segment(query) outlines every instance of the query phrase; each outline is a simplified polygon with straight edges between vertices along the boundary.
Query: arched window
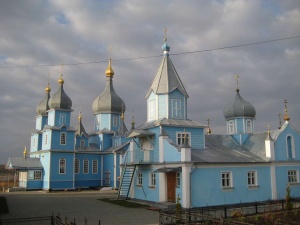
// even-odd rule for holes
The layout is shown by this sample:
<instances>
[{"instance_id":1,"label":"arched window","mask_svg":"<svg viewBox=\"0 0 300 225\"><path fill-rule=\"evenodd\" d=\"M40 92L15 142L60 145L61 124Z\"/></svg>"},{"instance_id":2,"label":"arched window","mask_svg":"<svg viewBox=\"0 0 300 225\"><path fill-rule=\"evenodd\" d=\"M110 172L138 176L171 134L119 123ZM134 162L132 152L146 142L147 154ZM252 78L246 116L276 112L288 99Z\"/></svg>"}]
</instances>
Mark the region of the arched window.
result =
<instances>
[{"instance_id":1,"label":"arched window","mask_svg":"<svg viewBox=\"0 0 300 225\"><path fill-rule=\"evenodd\" d=\"M251 120L247 120L246 123L246 131L247 133L251 133L252 131L252 124Z\"/></svg>"},{"instance_id":2,"label":"arched window","mask_svg":"<svg viewBox=\"0 0 300 225\"><path fill-rule=\"evenodd\" d=\"M62 157L59 161L59 174L65 174L66 172L66 160L63 158Z\"/></svg>"},{"instance_id":3,"label":"arched window","mask_svg":"<svg viewBox=\"0 0 300 225\"><path fill-rule=\"evenodd\" d=\"M77 175L79 173L80 169L80 160L76 158L75 161L74 167L74 171Z\"/></svg>"},{"instance_id":4,"label":"arched window","mask_svg":"<svg viewBox=\"0 0 300 225\"><path fill-rule=\"evenodd\" d=\"M288 135L286 141L287 141L286 146L287 144L287 157L288 159L295 158L295 154L294 143L293 137L290 135Z\"/></svg>"},{"instance_id":5,"label":"arched window","mask_svg":"<svg viewBox=\"0 0 300 225\"><path fill-rule=\"evenodd\" d=\"M230 134L234 134L235 131L234 126L234 122L235 121L231 120L229 122L229 132Z\"/></svg>"},{"instance_id":6,"label":"arched window","mask_svg":"<svg viewBox=\"0 0 300 225\"><path fill-rule=\"evenodd\" d=\"M84 140L80 140L80 147L83 148L85 147L85 141Z\"/></svg>"},{"instance_id":7,"label":"arched window","mask_svg":"<svg viewBox=\"0 0 300 225\"><path fill-rule=\"evenodd\" d=\"M66 145L66 133L61 133L60 136L60 144L62 145Z\"/></svg>"},{"instance_id":8,"label":"arched window","mask_svg":"<svg viewBox=\"0 0 300 225\"><path fill-rule=\"evenodd\" d=\"M98 172L98 161L97 160L93 160L92 163L92 172L93 174L97 174Z\"/></svg>"},{"instance_id":9,"label":"arched window","mask_svg":"<svg viewBox=\"0 0 300 225\"><path fill-rule=\"evenodd\" d=\"M89 172L89 163L88 159L84 159L83 164L83 172L84 174L88 174Z\"/></svg>"}]
</instances>

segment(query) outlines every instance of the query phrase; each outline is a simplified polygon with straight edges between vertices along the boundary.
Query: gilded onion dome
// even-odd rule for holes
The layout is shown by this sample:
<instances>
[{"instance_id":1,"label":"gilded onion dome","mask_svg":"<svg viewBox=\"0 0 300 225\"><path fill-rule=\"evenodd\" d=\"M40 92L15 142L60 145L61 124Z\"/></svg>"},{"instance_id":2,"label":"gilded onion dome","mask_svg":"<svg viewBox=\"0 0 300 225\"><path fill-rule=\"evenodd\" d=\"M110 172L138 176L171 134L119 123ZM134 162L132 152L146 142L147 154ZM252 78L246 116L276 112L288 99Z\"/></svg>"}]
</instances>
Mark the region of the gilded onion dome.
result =
<instances>
[{"instance_id":1,"label":"gilded onion dome","mask_svg":"<svg viewBox=\"0 0 300 225\"><path fill-rule=\"evenodd\" d=\"M113 79L114 72L111 65L111 60L110 58L108 67L105 72L106 76L106 86L103 92L97 97L95 99L92 105L92 109L94 114L107 113L112 113L121 114L123 110L124 113L125 111L125 104L123 100L118 96L113 87L113 82L112 77Z\"/></svg>"},{"instance_id":2,"label":"gilded onion dome","mask_svg":"<svg viewBox=\"0 0 300 225\"><path fill-rule=\"evenodd\" d=\"M58 79L59 87L59 88L57 92L50 98L49 103L49 108L66 109L68 110L71 109L72 105L72 101L71 100L65 92L63 88L64 81L61 74L61 76L59 80Z\"/></svg>"},{"instance_id":3,"label":"gilded onion dome","mask_svg":"<svg viewBox=\"0 0 300 225\"><path fill-rule=\"evenodd\" d=\"M236 95L234 99L228 104L224 107L223 112L223 114L226 120L237 117L243 117L254 118L256 114L256 111L253 105L248 102L241 97L239 93L239 89L237 87L236 91Z\"/></svg>"},{"instance_id":4,"label":"gilded onion dome","mask_svg":"<svg viewBox=\"0 0 300 225\"><path fill-rule=\"evenodd\" d=\"M49 110L48 102L49 103L51 89L49 83L48 83L47 87L45 89L46 95L44 99L40 102L36 109L37 116L38 115L46 115L48 110Z\"/></svg>"}]
</instances>

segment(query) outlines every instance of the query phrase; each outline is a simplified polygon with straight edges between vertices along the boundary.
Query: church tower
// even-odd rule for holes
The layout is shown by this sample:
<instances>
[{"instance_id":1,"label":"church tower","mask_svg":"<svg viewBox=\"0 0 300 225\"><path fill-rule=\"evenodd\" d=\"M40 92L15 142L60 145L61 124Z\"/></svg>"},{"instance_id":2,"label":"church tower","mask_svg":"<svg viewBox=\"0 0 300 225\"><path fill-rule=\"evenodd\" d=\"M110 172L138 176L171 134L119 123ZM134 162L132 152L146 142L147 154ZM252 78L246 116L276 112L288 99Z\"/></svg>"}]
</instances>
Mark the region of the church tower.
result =
<instances>
[{"instance_id":1,"label":"church tower","mask_svg":"<svg viewBox=\"0 0 300 225\"><path fill-rule=\"evenodd\" d=\"M248 137L248 135L253 133L254 131L254 123L256 112L256 111L253 105L248 102L241 97L239 88L238 87L238 80L239 76L236 76L237 85L235 98L225 106L223 110L223 114L227 123L227 134L232 135L236 138L238 142L242 145L244 142Z\"/></svg>"},{"instance_id":2,"label":"church tower","mask_svg":"<svg viewBox=\"0 0 300 225\"><path fill-rule=\"evenodd\" d=\"M171 60L169 56L170 46L167 44L166 31L165 32L164 43L162 47L163 53L163 58L161 62L157 72L147 93L145 97L147 100L147 121L156 120L164 118L171 119L187 119L187 98L189 97Z\"/></svg>"},{"instance_id":3,"label":"church tower","mask_svg":"<svg viewBox=\"0 0 300 225\"><path fill-rule=\"evenodd\" d=\"M112 131L118 131L119 127L121 123L121 118L122 110L126 111L125 110L125 104L123 100L118 96L113 87L113 81L114 71L111 64L111 59L109 59L109 63L107 68L105 72L106 76L106 86L103 92L97 97L95 99L92 105L93 112L95 116L95 125L94 129L96 132L105 129Z\"/></svg>"}]
</instances>

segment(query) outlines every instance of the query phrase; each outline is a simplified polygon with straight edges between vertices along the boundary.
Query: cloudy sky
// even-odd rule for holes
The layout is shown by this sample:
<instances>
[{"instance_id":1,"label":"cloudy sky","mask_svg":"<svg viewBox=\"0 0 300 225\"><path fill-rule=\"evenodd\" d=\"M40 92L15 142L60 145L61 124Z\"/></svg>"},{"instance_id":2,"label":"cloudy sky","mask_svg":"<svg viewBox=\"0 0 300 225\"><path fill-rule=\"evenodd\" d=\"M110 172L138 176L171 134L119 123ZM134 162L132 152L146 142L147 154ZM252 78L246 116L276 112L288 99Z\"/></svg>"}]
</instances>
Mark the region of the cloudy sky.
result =
<instances>
[{"instance_id":1,"label":"cloudy sky","mask_svg":"<svg viewBox=\"0 0 300 225\"><path fill-rule=\"evenodd\" d=\"M76 127L78 112L82 109L84 126L88 132L92 131L94 117L91 106L93 101L104 89L109 46L112 46L112 64L115 72L114 85L116 91L126 104L126 123L129 128L133 110L137 126L146 120L146 102L144 97L162 58L161 45L163 44L164 28L167 28L168 43L171 47L170 56L190 97L188 101L188 118L207 124L206 120L210 117L212 133L224 134L226 125L223 115L223 108L235 95L236 84L234 78L235 73L240 76L239 83L240 92L243 98L254 105L257 111L255 125L255 130L259 132L267 129L268 124L275 130L278 125L278 113L284 113L284 99L288 100L288 108L293 126L300 131L300 1L296 0L248 1L244 0L163 1L159 0L143 1L135 0L95 1L73 0L64 1L58 0L9 0L0 2L0 163L5 163L9 156L21 156L25 143L29 149L30 135L35 126L36 107L45 95L44 89L48 81L48 73L53 95L58 87L57 81L61 72L60 64L64 64L62 72L65 80L64 89L73 102L72 126ZM220 48L272 40L290 38L282 40L247 46L214 50Z\"/></svg>"}]
</instances>

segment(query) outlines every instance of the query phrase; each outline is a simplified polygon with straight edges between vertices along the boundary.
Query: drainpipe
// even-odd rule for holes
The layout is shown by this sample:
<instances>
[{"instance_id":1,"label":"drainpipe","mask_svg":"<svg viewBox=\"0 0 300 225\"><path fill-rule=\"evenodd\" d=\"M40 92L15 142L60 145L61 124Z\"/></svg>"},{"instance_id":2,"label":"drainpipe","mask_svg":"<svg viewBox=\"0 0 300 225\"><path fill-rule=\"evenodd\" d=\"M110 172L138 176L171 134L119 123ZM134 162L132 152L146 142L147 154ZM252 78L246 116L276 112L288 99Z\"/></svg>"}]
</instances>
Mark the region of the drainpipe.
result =
<instances>
[{"instance_id":1,"label":"drainpipe","mask_svg":"<svg viewBox=\"0 0 300 225\"><path fill-rule=\"evenodd\" d=\"M192 206L192 173L198 169L195 163L194 163L191 168L192 169L194 165L195 167L195 169L191 171L189 175L190 175L190 209Z\"/></svg>"}]
</instances>

